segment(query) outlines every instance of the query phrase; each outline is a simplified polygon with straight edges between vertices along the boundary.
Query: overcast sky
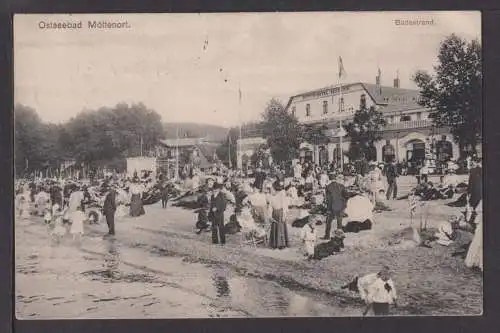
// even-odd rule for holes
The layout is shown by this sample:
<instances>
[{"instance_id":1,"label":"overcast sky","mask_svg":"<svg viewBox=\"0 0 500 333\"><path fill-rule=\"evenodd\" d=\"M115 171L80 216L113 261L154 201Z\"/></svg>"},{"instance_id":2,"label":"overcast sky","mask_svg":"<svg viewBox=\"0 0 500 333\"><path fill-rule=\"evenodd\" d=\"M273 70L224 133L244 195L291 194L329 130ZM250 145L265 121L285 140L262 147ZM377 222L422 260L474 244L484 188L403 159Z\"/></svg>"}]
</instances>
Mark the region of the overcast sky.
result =
<instances>
[{"instance_id":1,"label":"overcast sky","mask_svg":"<svg viewBox=\"0 0 500 333\"><path fill-rule=\"evenodd\" d=\"M346 82L374 82L378 66L382 72L382 84L390 86L398 68L403 88L416 88L409 78L418 69L431 70L436 61L440 41L449 34L455 33L468 39L480 38L481 17L479 12L395 12L363 13L346 12L340 13L147 14L113 15L15 15L14 23L15 102L34 107L44 120L54 122L65 121L83 110L115 105L120 102L132 103L141 102L161 114L164 121L179 122L200 122L227 126L237 124L240 113L242 121L258 119L270 97L279 97L285 104L288 97L296 93L335 84L338 71L337 58L341 55L347 75ZM92 30L86 27L88 20L128 21L130 29ZM84 28L79 30L39 29L39 21L68 22L82 20ZM427 26L396 26L394 19L434 19L434 24ZM238 83L242 91L242 104L238 105Z\"/></svg>"}]
</instances>

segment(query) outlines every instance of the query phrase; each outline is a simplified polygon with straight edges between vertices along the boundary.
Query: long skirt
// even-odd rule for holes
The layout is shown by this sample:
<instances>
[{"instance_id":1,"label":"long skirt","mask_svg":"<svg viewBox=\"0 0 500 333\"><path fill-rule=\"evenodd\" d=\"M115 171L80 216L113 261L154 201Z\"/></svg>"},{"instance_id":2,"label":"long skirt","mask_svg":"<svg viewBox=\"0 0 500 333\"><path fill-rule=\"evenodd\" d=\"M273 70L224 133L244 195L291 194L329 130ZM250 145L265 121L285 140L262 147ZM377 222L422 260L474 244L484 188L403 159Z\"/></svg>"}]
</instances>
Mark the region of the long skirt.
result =
<instances>
[{"instance_id":1,"label":"long skirt","mask_svg":"<svg viewBox=\"0 0 500 333\"><path fill-rule=\"evenodd\" d=\"M483 268L483 244L482 225L482 221L479 221L476 228L474 236L472 242L469 247L465 260L465 265L470 268L476 267L481 269L482 272Z\"/></svg>"},{"instance_id":2,"label":"long skirt","mask_svg":"<svg viewBox=\"0 0 500 333\"><path fill-rule=\"evenodd\" d=\"M272 219L269 243L270 248L276 249L277 248L282 249L289 246L289 242L286 222L285 222L283 209L274 209L272 215Z\"/></svg>"},{"instance_id":3,"label":"long skirt","mask_svg":"<svg viewBox=\"0 0 500 333\"><path fill-rule=\"evenodd\" d=\"M130 211L130 216L135 217L140 216L145 214L145 212L141 198L139 194L133 194L131 198Z\"/></svg>"}]
</instances>

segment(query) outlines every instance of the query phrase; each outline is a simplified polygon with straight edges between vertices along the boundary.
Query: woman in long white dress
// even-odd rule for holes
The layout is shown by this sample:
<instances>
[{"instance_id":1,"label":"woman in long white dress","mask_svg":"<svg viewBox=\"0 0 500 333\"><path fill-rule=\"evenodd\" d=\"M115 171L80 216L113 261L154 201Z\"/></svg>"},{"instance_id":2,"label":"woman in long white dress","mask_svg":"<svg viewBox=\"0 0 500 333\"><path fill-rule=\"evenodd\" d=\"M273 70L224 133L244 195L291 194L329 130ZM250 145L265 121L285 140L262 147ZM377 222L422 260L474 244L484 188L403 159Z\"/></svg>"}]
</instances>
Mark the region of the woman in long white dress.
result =
<instances>
[{"instance_id":1,"label":"woman in long white dress","mask_svg":"<svg viewBox=\"0 0 500 333\"><path fill-rule=\"evenodd\" d=\"M465 265L470 268L479 268L482 272L483 268L483 233L482 229L483 221L482 200L476 208L477 214L475 218L474 223L476 223L476 227L474 235L472 242L469 247L465 261Z\"/></svg>"},{"instance_id":2,"label":"woman in long white dress","mask_svg":"<svg viewBox=\"0 0 500 333\"><path fill-rule=\"evenodd\" d=\"M144 187L139 183L136 181L134 181L129 190L131 198L130 201L130 216L135 217L140 216L145 214L145 212L142 201L142 196L144 191Z\"/></svg>"},{"instance_id":3,"label":"woman in long white dress","mask_svg":"<svg viewBox=\"0 0 500 333\"><path fill-rule=\"evenodd\" d=\"M284 184L280 183L275 185L275 193L270 199L270 205L272 209L272 219L270 235L269 240L269 246L274 249L283 249L289 246L288 229L287 231L286 217L288 213L289 205L289 199L284 188Z\"/></svg>"}]
</instances>

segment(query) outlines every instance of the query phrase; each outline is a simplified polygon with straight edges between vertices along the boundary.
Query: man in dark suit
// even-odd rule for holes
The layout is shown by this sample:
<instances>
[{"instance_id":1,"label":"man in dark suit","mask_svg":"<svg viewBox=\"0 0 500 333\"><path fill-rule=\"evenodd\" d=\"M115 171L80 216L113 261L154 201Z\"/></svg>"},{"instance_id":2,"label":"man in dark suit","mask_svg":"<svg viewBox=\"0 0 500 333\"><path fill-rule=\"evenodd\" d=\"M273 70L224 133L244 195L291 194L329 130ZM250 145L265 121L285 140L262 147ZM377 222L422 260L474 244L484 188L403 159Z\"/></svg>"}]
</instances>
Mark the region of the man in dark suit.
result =
<instances>
[{"instance_id":1,"label":"man in dark suit","mask_svg":"<svg viewBox=\"0 0 500 333\"><path fill-rule=\"evenodd\" d=\"M392 160L386 167L385 174L387 178L388 186L386 197L389 201L392 193L393 199L397 199L397 183L398 171L394 160Z\"/></svg>"},{"instance_id":2,"label":"man in dark suit","mask_svg":"<svg viewBox=\"0 0 500 333\"><path fill-rule=\"evenodd\" d=\"M264 171L260 168L262 167L257 167L255 174L255 176L254 187L262 191L263 187L264 180L266 179L266 175Z\"/></svg>"},{"instance_id":3,"label":"man in dark suit","mask_svg":"<svg viewBox=\"0 0 500 333\"><path fill-rule=\"evenodd\" d=\"M106 195L103 207L103 214L105 215L107 224L109 229L109 231L108 235L111 236L115 235L115 225L114 220L116 209L116 191L108 186L106 186L106 189L110 191Z\"/></svg>"},{"instance_id":4,"label":"man in dark suit","mask_svg":"<svg viewBox=\"0 0 500 333\"><path fill-rule=\"evenodd\" d=\"M343 216L347 201L348 195L347 191L344 185L343 186L344 179L343 175L336 175L330 174L330 179L331 181L329 185L327 185L325 192L325 197L327 205L327 215L325 235L323 239L330 240L332 222L335 217L337 224L337 229L342 229L342 222Z\"/></svg>"},{"instance_id":5,"label":"man in dark suit","mask_svg":"<svg viewBox=\"0 0 500 333\"><path fill-rule=\"evenodd\" d=\"M221 189L223 185L218 183L214 187L214 191L212 195L211 202L211 212L213 217L212 232L212 240L213 244L220 244L224 245L226 241L225 239L224 224L224 214L227 205L227 201L225 196Z\"/></svg>"},{"instance_id":6,"label":"man in dark suit","mask_svg":"<svg viewBox=\"0 0 500 333\"><path fill-rule=\"evenodd\" d=\"M482 198L482 173L481 160L477 158L472 162L472 167L469 172L468 191L469 203L471 207L475 210Z\"/></svg>"},{"instance_id":7,"label":"man in dark suit","mask_svg":"<svg viewBox=\"0 0 500 333\"><path fill-rule=\"evenodd\" d=\"M167 208L167 205L169 196L170 184L166 182L163 182L160 189L161 193L162 208Z\"/></svg>"}]
</instances>

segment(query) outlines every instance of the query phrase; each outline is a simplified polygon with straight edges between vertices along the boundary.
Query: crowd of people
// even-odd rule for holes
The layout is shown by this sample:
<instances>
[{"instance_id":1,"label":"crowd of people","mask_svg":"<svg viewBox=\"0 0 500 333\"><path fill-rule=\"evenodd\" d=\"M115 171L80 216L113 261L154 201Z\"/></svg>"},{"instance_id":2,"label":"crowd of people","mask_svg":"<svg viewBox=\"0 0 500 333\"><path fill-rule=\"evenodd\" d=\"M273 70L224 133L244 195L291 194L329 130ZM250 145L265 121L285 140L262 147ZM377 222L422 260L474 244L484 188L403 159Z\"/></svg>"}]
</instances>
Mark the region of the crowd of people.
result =
<instances>
[{"instance_id":1,"label":"crowd of people","mask_svg":"<svg viewBox=\"0 0 500 333\"><path fill-rule=\"evenodd\" d=\"M212 232L212 244L226 245L228 235L240 234L242 243L264 246L273 249L282 250L291 246L289 227L300 228L303 255L309 260L318 260L345 251L344 240L349 232L358 232L371 229L374 223L373 212L387 200L398 199L398 180L400 173L395 163L368 163L358 174L348 178L331 167L320 167L314 164L301 161L294 164L290 172L276 165L266 170L259 164L250 175L219 166L203 171L193 168L180 180L169 179L161 174L155 178L147 174L130 177L108 177L89 184L81 180L42 179L21 180L16 182L16 217L27 218L34 215L43 217L56 243L67 233L72 234L75 241L79 242L84 231L83 224L106 221L109 230L105 237L113 237L115 233L115 217L137 217L145 214L144 205L160 202L163 210L170 204L193 209L196 214L195 233ZM474 233L473 241L468 250L465 260L468 266L482 268L482 212L480 203L482 198L482 183L481 161L477 159L471 167L468 184L461 184L451 171L442 177L440 185L434 185L428 180L421 180L410 195L417 195L422 200L451 198L463 188L467 209L465 214L453 218L439 226L435 236L436 243L446 246L453 240L453 233L459 229L467 229ZM362 297L376 314L388 314L387 304L395 303L396 292L387 267L372 276L360 278L348 285L348 289L359 291ZM317 226L325 223L325 232L321 242L317 239ZM300 212L289 225L291 208Z\"/></svg>"}]
</instances>

